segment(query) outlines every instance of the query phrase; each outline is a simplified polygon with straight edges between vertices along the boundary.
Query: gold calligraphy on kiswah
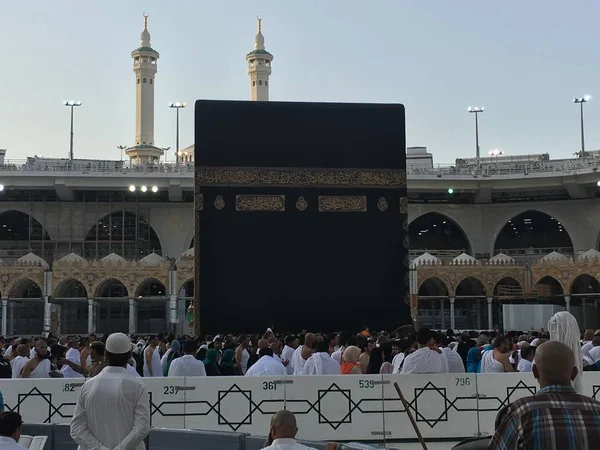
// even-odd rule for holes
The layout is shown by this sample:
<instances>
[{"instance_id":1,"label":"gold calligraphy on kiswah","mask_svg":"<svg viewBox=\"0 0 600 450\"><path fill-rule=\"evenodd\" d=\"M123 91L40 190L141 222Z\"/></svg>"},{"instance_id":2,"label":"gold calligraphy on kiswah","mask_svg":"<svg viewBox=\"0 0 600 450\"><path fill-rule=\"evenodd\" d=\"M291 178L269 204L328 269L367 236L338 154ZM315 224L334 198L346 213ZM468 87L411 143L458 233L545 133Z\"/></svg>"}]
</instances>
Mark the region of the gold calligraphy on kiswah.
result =
<instances>
[{"instance_id":1,"label":"gold calligraphy on kiswah","mask_svg":"<svg viewBox=\"0 0 600 450\"><path fill-rule=\"evenodd\" d=\"M281 211L285 211L285 195L236 195L236 211L268 211L272 212Z\"/></svg>"},{"instance_id":2,"label":"gold calligraphy on kiswah","mask_svg":"<svg viewBox=\"0 0 600 450\"><path fill-rule=\"evenodd\" d=\"M196 186L220 186L225 187L238 186L261 187L271 186L282 187L321 187L356 188L406 188L406 171L391 169L327 169L305 168L247 168L225 167L200 167L196 168Z\"/></svg>"},{"instance_id":3,"label":"gold calligraphy on kiswah","mask_svg":"<svg viewBox=\"0 0 600 450\"><path fill-rule=\"evenodd\" d=\"M367 196L318 196L318 208L320 212L367 212Z\"/></svg>"}]
</instances>

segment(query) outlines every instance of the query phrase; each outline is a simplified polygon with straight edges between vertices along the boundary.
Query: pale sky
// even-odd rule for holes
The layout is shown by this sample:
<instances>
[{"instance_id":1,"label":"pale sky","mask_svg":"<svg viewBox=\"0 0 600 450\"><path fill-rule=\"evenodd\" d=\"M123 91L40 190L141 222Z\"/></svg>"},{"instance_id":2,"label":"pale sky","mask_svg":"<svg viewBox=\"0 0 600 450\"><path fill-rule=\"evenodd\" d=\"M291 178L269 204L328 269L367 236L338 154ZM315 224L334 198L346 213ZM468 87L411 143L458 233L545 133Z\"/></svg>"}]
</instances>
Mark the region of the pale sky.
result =
<instances>
[{"instance_id":1,"label":"pale sky","mask_svg":"<svg viewBox=\"0 0 600 450\"><path fill-rule=\"evenodd\" d=\"M193 102L197 99L249 99L249 84L245 55L252 50L257 14L262 16L266 47L274 56L270 87L270 100L403 103L406 107L407 146L427 146L436 163L451 163L456 157L474 156L474 117L466 112L469 105L485 106L486 110L480 117L480 143L482 155L497 147L509 154L550 153L553 158L569 157L580 148L578 105L571 103L574 96L599 94L586 106L586 149L600 149L600 45L600 33L594 23L600 12L598 0L511 0L501 1L465 0L303 0L299 1L275 0L182 0L170 2L154 0L106 0L94 2L75 0L0 2L0 148L7 148L8 159L21 159L36 154L67 158L69 142L69 110L62 105L62 100L82 100L83 106L75 111L75 156L82 158L119 158L118 145L133 145L135 129L135 80L130 52L139 46L143 12L148 13L153 48L160 52L155 88L155 143L161 147L175 147L175 112L167 107L168 101L187 101L190 105L181 115L181 148L193 143Z\"/></svg>"}]
</instances>

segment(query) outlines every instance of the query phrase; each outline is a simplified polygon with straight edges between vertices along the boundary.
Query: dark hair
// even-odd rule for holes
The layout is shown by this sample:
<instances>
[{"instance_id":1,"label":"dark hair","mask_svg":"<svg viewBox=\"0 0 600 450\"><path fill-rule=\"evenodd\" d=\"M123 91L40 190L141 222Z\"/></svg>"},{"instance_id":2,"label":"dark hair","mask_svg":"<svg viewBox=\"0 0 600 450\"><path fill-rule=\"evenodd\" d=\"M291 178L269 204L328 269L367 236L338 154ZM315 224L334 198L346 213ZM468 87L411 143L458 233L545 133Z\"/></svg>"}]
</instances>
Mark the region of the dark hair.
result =
<instances>
[{"instance_id":1,"label":"dark hair","mask_svg":"<svg viewBox=\"0 0 600 450\"><path fill-rule=\"evenodd\" d=\"M104 343L96 341L90 344L90 349L94 350L99 356L104 356L105 352L105 347Z\"/></svg>"},{"instance_id":2,"label":"dark hair","mask_svg":"<svg viewBox=\"0 0 600 450\"><path fill-rule=\"evenodd\" d=\"M434 341L443 347L446 347L448 344L448 338L442 333L436 333L434 336Z\"/></svg>"},{"instance_id":3,"label":"dark hair","mask_svg":"<svg viewBox=\"0 0 600 450\"><path fill-rule=\"evenodd\" d=\"M358 346L358 338L355 336L351 335L346 339L346 343L345 347L352 346Z\"/></svg>"},{"instance_id":4,"label":"dark hair","mask_svg":"<svg viewBox=\"0 0 600 450\"><path fill-rule=\"evenodd\" d=\"M21 415L15 412L4 412L0 414L0 436L7 437L12 437L17 430L21 427L23 423Z\"/></svg>"},{"instance_id":5,"label":"dark hair","mask_svg":"<svg viewBox=\"0 0 600 450\"><path fill-rule=\"evenodd\" d=\"M521 358L526 359L535 354L536 347L527 345L528 346L524 346L521 350Z\"/></svg>"},{"instance_id":6,"label":"dark hair","mask_svg":"<svg viewBox=\"0 0 600 450\"><path fill-rule=\"evenodd\" d=\"M273 351L268 347L260 349L259 353L259 357L268 356L273 356Z\"/></svg>"},{"instance_id":7,"label":"dark hair","mask_svg":"<svg viewBox=\"0 0 600 450\"><path fill-rule=\"evenodd\" d=\"M417 341L419 345L426 345L430 341L433 336L433 332L428 328L426 327L422 327L418 330L417 335Z\"/></svg>"},{"instance_id":8,"label":"dark hair","mask_svg":"<svg viewBox=\"0 0 600 450\"><path fill-rule=\"evenodd\" d=\"M115 354L105 350L105 356L109 367L110 366L123 367L127 365L129 360L131 356L131 352L123 354Z\"/></svg>"},{"instance_id":9,"label":"dark hair","mask_svg":"<svg viewBox=\"0 0 600 450\"><path fill-rule=\"evenodd\" d=\"M205 359L207 354L208 350L207 348L200 348L197 353L196 358L196 359L201 360Z\"/></svg>"},{"instance_id":10,"label":"dark hair","mask_svg":"<svg viewBox=\"0 0 600 450\"><path fill-rule=\"evenodd\" d=\"M190 354L194 354L196 352L197 346L194 340L189 339L184 342L183 349L184 353Z\"/></svg>"},{"instance_id":11,"label":"dark hair","mask_svg":"<svg viewBox=\"0 0 600 450\"><path fill-rule=\"evenodd\" d=\"M292 343L296 338L294 335L289 335L285 337L285 344L288 345Z\"/></svg>"},{"instance_id":12,"label":"dark hair","mask_svg":"<svg viewBox=\"0 0 600 450\"><path fill-rule=\"evenodd\" d=\"M315 352L328 352L329 350L329 342L331 341L325 340L323 341L317 341L315 350L317 351Z\"/></svg>"},{"instance_id":13,"label":"dark hair","mask_svg":"<svg viewBox=\"0 0 600 450\"><path fill-rule=\"evenodd\" d=\"M504 343L506 343L510 344L510 339L506 336L500 334L495 337L495 338L493 347L496 349L501 347Z\"/></svg>"},{"instance_id":14,"label":"dark hair","mask_svg":"<svg viewBox=\"0 0 600 450\"><path fill-rule=\"evenodd\" d=\"M376 347L372 349L370 356L369 363L367 369L367 374L379 374L381 367L383 363L383 352L381 347Z\"/></svg>"}]
</instances>

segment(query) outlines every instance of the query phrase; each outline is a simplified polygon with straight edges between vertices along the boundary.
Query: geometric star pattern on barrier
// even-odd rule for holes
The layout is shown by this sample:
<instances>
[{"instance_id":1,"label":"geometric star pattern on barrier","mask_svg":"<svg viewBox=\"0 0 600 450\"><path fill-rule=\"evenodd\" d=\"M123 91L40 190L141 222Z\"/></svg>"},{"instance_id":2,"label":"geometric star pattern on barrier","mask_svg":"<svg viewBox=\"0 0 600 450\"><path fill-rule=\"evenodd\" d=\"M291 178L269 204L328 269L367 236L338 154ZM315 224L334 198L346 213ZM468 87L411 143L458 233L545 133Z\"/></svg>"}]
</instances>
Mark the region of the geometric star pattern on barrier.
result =
<instances>
[{"instance_id":1,"label":"geometric star pattern on barrier","mask_svg":"<svg viewBox=\"0 0 600 450\"><path fill-rule=\"evenodd\" d=\"M417 422L427 423L432 429L440 422L448 422L448 412L452 410L465 412L472 411L477 411L477 398L472 396L458 397L451 401L448 397L446 388L439 388L429 381L424 387L413 389L414 396L412 401L408 402L408 406L413 412ZM418 410L419 397L426 392L434 392L439 394L441 401L435 404L441 406L439 415L432 417L425 417L422 412ZM385 413L404 413L406 412L399 398L384 399L386 404L393 403L400 406L396 409L391 409L385 408Z\"/></svg>"},{"instance_id":2,"label":"geometric star pattern on barrier","mask_svg":"<svg viewBox=\"0 0 600 450\"><path fill-rule=\"evenodd\" d=\"M61 412L62 407L76 406L76 403L62 403L56 407L52 403L52 393L42 393L36 386L27 393L23 394L18 394L18 400L16 405L12 408L6 404L4 405L7 410L19 413L22 406L28 398L40 398L45 401L48 406L48 415L43 423L51 423L51 419L57 414L62 418L71 418L73 415L66 415Z\"/></svg>"},{"instance_id":3,"label":"geometric star pattern on barrier","mask_svg":"<svg viewBox=\"0 0 600 450\"><path fill-rule=\"evenodd\" d=\"M506 386L506 396L503 400L499 397L492 397L480 396L479 403L480 401L479 410L482 411L498 411L511 403L511 396L517 391L522 390L526 390L528 394L535 395L537 388L536 386L528 386L525 382L521 380L514 386ZM492 406L483 406L484 403L487 404L491 402L495 404Z\"/></svg>"},{"instance_id":4,"label":"geometric star pattern on barrier","mask_svg":"<svg viewBox=\"0 0 600 450\"><path fill-rule=\"evenodd\" d=\"M265 415L271 415L279 411L280 407L269 410L264 407L270 404L281 405L284 401L284 399L263 400L257 403L252 400L252 392L249 390L242 390L238 385L234 383L226 390L217 391L218 399L214 404L204 400L192 401L166 401L156 405L153 401L151 392L150 395L150 402L151 418L154 414L158 414L164 417L177 417L206 416L213 412L218 416L218 425L225 425L230 427L232 431L236 431L243 425L252 425L252 415L257 411ZM221 404L226 398L234 395L239 403L239 411L246 407L243 402L247 401L248 412L243 419L239 421L229 420L221 410ZM163 406L168 406L171 405L187 405L190 410L192 406L203 406L207 409L201 412L167 413L161 410Z\"/></svg>"}]
</instances>

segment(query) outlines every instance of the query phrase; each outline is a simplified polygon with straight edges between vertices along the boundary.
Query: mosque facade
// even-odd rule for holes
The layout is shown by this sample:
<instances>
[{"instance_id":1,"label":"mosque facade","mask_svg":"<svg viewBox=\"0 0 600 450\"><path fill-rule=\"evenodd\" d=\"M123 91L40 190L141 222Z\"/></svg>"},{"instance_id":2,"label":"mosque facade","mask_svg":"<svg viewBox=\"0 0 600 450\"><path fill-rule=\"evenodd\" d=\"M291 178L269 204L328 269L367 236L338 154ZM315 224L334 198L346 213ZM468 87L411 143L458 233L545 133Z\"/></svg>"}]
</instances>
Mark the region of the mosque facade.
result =
<instances>
[{"instance_id":1,"label":"mosque facade","mask_svg":"<svg viewBox=\"0 0 600 450\"><path fill-rule=\"evenodd\" d=\"M136 93L136 119L133 145L124 150L129 161L74 160L33 157L23 161L6 160L0 151L0 311L2 335L27 335L50 331L60 334L121 331L148 333L172 330L181 333L189 332L189 307L193 297L194 241L194 146L181 150L179 163L163 163L164 150L156 144L154 134L154 99L160 54L153 48L146 16L139 46L131 53ZM397 301L410 301L415 322L437 328L486 329L496 326L513 329L540 328L556 310L570 309L584 327L598 327L597 303L600 296L600 249L599 151L588 151L579 158L555 160L546 155L461 159L450 167L437 167L425 148L408 148L407 153L408 201L409 230L411 263L411 298ZM273 55L267 51L260 18L253 48L246 56L251 101L268 101Z\"/></svg>"}]
</instances>

